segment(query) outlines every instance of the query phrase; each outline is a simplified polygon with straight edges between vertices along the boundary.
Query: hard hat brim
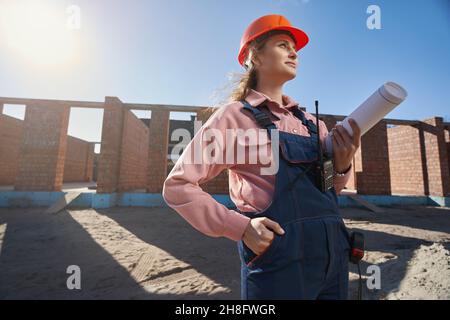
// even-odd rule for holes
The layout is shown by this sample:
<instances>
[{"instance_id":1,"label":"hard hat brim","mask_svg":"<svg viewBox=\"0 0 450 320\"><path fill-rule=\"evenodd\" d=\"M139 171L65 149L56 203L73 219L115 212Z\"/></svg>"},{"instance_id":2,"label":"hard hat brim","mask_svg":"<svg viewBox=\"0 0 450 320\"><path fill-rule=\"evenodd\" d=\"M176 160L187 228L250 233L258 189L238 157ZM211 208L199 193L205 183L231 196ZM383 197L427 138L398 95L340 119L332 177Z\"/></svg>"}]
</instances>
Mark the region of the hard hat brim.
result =
<instances>
[{"instance_id":1,"label":"hard hat brim","mask_svg":"<svg viewBox=\"0 0 450 320\"><path fill-rule=\"evenodd\" d=\"M270 31L275 30L284 30L288 31L292 34L294 38L296 43L295 47L297 52L298 51L304 47L305 47L308 42L309 42L309 38L305 32L298 28L293 27L289 26L281 26L277 27L274 27L267 30L262 31L254 35L248 40L246 44L241 50L238 56L238 60L241 65L243 65L245 59L246 53L248 46L249 43L258 37Z\"/></svg>"}]
</instances>

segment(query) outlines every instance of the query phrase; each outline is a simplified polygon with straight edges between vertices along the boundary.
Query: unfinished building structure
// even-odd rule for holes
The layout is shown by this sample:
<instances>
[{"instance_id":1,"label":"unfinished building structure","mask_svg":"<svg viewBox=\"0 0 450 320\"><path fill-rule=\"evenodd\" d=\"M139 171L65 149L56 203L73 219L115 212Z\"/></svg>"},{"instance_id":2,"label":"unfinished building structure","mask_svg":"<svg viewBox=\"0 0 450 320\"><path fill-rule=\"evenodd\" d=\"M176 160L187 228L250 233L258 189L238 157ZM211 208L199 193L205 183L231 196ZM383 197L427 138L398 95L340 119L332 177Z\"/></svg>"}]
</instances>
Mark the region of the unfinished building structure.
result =
<instances>
[{"instance_id":1,"label":"unfinished building structure","mask_svg":"<svg viewBox=\"0 0 450 320\"><path fill-rule=\"evenodd\" d=\"M96 182L96 194L148 193L161 194L163 183L171 166L168 156L170 141L170 112L191 112L197 114L197 119L204 123L209 115L205 107L124 103L116 97L106 97L104 102L0 98L0 187L10 186L9 191L61 191L64 183L72 182L87 183ZM360 146L354 158L352 175L346 187L364 195L402 195L448 197L450 192L449 172L450 162L450 152L449 123L445 123L441 117L433 117L422 121L384 119L362 137ZM98 155L94 153L94 142L85 141L67 135L70 107L103 109L101 151ZM203 189L212 194L228 194L228 174L225 170L217 178L202 185ZM2 109L5 104L18 104L27 106L24 121L3 114ZM325 122L329 130L339 121L343 120L344 116L322 114L320 118ZM151 119L147 123L138 118L131 110L151 110Z\"/></svg>"}]
</instances>

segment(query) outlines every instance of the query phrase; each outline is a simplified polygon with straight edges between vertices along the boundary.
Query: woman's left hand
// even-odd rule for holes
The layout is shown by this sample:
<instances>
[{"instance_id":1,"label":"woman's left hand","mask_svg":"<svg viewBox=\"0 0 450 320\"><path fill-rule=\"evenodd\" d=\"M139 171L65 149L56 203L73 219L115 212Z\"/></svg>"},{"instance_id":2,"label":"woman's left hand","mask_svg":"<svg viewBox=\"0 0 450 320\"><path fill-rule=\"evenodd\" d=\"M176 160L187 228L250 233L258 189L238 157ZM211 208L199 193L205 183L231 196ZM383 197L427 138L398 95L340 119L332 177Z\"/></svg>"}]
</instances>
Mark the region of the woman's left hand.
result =
<instances>
[{"instance_id":1,"label":"woman's left hand","mask_svg":"<svg viewBox=\"0 0 450 320\"><path fill-rule=\"evenodd\" d=\"M361 131L354 119L349 118L349 123L352 128L353 132L353 136L351 136L344 127L340 124L336 124L332 131L333 156L335 171L339 172L343 172L347 170L350 166L355 153L360 145L360 135Z\"/></svg>"}]
</instances>

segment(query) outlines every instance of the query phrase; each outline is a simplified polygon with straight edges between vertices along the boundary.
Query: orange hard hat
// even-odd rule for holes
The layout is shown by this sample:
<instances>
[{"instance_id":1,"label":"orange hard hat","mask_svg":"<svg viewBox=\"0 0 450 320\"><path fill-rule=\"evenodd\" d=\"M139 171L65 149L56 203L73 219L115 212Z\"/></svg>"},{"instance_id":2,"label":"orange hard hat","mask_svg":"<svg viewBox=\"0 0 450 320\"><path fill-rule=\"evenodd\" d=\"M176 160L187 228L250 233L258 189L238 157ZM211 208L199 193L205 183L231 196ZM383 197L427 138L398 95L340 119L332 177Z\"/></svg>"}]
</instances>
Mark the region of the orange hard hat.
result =
<instances>
[{"instance_id":1,"label":"orange hard hat","mask_svg":"<svg viewBox=\"0 0 450 320\"><path fill-rule=\"evenodd\" d=\"M294 38L296 42L296 51L298 51L302 48L308 43L309 39L306 33L299 29L292 26L288 20L284 16L275 14L263 16L257 19L250 24L245 31L241 39L238 60L242 66L246 57L248 46L250 42L259 36L272 30L285 30L290 32Z\"/></svg>"}]
</instances>

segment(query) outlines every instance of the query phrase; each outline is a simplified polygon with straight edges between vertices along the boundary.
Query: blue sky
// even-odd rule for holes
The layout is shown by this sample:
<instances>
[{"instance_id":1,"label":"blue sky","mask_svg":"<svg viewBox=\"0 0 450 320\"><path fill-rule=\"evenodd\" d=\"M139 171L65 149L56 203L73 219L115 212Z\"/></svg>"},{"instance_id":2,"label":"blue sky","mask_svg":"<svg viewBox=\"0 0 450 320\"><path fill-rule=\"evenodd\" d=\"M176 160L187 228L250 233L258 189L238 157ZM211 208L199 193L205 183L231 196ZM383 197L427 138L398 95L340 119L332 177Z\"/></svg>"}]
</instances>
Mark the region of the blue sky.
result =
<instances>
[{"instance_id":1,"label":"blue sky","mask_svg":"<svg viewBox=\"0 0 450 320\"><path fill-rule=\"evenodd\" d=\"M312 111L314 99L320 100L320 113L347 115L384 82L396 81L408 91L408 99L386 117L404 119L423 119L439 115L450 122L450 0L372 0L249 0L245 1L183 0L70 0L50 0L39 2L43 12L58 16L59 22L51 26L54 38L64 36L63 44L45 43L48 38L44 31L38 34L33 26L19 30L24 39L43 39L30 46L12 37L16 32L17 24L10 17L0 23L0 96L15 97L103 101L105 96L116 96L125 102L177 104L210 106L217 103L217 95L224 94L230 72L244 71L237 61L240 38L249 23L260 16L275 13L284 15L296 26L302 29L309 35L310 41L299 53L299 67L296 78L285 85L284 92ZM98 110L72 109L68 134L92 141L100 141L102 113ZM81 29L69 30L64 23L68 16L65 10L70 4L80 7ZM381 30L369 30L365 23L370 14L366 12L369 5L379 5L381 12ZM0 0L0 15L22 1ZM5 106L5 113L15 115L20 114L20 107ZM65 61L45 55L59 53L68 55ZM44 24L52 19L43 18L40 23ZM15 8L16 16L20 18L20 9Z\"/></svg>"}]
</instances>

